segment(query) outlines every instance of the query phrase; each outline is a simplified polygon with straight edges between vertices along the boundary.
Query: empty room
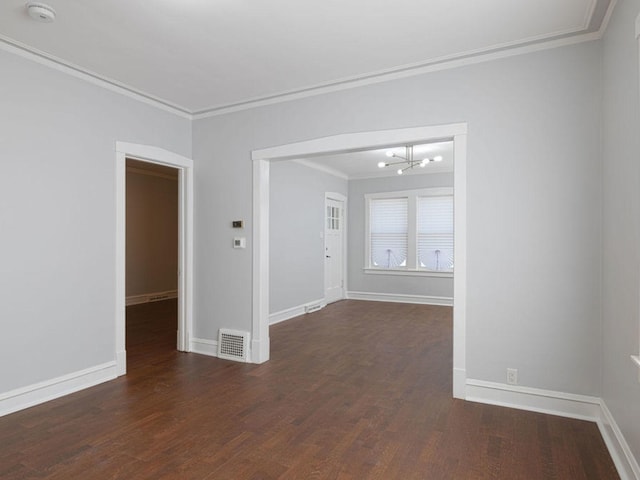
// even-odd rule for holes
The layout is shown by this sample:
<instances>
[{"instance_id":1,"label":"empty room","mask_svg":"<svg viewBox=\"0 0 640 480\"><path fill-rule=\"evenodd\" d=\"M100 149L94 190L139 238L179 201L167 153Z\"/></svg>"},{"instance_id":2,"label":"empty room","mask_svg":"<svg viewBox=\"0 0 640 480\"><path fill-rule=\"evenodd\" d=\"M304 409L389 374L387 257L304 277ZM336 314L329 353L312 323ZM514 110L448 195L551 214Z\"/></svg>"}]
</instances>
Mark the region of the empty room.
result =
<instances>
[{"instance_id":1,"label":"empty room","mask_svg":"<svg viewBox=\"0 0 640 480\"><path fill-rule=\"evenodd\" d=\"M2 244L0 371L0 478L326 479L640 479L640 0L417 1L377 2L216 1L98 2L6 0L0 4L0 219ZM140 196L133 187L144 185L172 198ZM171 210L171 227L163 228L155 213Z\"/></svg>"}]
</instances>

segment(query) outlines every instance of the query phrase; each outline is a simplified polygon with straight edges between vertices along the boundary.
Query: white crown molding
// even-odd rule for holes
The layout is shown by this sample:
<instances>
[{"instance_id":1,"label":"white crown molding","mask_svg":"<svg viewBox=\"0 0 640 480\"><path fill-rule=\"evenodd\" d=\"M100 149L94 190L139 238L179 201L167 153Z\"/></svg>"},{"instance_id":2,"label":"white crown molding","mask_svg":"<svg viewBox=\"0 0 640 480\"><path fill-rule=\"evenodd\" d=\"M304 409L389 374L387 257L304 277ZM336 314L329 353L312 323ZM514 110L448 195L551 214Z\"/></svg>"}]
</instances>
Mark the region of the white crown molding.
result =
<instances>
[{"instance_id":1,"label":"white crown molding","mask_svg":"<svg viewBox=\"0 0 640 480\"><path fill-rule=\"evenodd\" d=\"M607 29L612 15L618 0L611 0L599 29L598 32L600 38L602 38Z\"/></svg>"},{"instance_id":2,"label":"white crown molding","mask_svg":"<svg viewBox=\"0 0 640 480\"><path fill-rule=\"evenodd\" d=\"M349 180L349 176L342 172L338 170L325 165L318 164L314 162L308 160L302 159L297 159L292 161L299 164L322 172L345 180Z\"/></svg>"},{"instance_id":3,"label":"white crown molding","mask_svg":"<svg viewBox=\"0 0 640 480\"><path fill-rule=\"evenodd\" d=\"M258 97L235 103L216 106L193 112L193 119L198 120L285 102L365 86L421 75L434 72L462 67L515 56L601 39L601 33L597 31L543 41L533 41L533 43L522 45L510 44L439 58L423 63L407 65L326 83L314 85L303 89L286 91L263 97Z\"/></svg>"},{"instance_id":4,"label":"white crown molding","mask_svg":"<svg viewBox=\"0 0 640 480\"><path fill-rule=\"evenodd\" d=\"M207 118L308 97L430 73L554 48L600 39L605 31L616 1L612 0L598 31L589 32L589 25L596 9L597 1L592 0L582 26L578 28L560 31L542 36L535 36L516 42L508 42L490 47L442 57L425 62L419 62L309 86L304 88L284 91L269 95L250 98L242 101L214 106L204 109L194 111L101 75L0 34L0 48L26 58L102 87L187 119L194 120Z\"/></svg>"},{"instance_id":5,"label":"white crown molding","mask_svg":"<svg viewBox=\"0 0 640 480\"><path fill-rule=\"evenodd\" d=\"M347 176L349 180L360 180L376 178L392 178L400 176L394 170L386 168L380 171L365 173L351 175ZM427 165L425 169L421 168L413 173L406 172L402 177L440 174L453 174L453 168L435 167L430 169L430 165Z\"/></svg>"},{"instance_id":6,"label":"white crown molding","mask_svg":"<svg viewBox=\"0 0 640 480\"><path fill-rule=\"evenodd\" d=\"M147 93L137 90L125 84L101 75L29 46L0 34L0 49L17 55L82 80L157 108L187 119L193 120L191 112L185 108L171 103Z\"/></svg>"}]
</instances>

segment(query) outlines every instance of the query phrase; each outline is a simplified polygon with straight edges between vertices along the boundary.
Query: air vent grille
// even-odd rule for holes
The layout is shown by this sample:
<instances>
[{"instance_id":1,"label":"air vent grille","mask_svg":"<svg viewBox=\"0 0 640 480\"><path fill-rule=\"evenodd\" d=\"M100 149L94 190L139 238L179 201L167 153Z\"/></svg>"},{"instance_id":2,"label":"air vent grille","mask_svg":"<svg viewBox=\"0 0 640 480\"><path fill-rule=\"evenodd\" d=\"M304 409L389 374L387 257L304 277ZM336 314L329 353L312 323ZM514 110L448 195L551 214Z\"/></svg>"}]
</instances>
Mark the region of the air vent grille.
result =
<instances>
[{"instance_id":1,"label":"air vent grille","mask_svg":"<svg viewBox=\"0 0 640 480\"><path fill-rule=\"evenodd\" d=\"M218 358L247 362L248 360L248 354L249 332L235 331L234 330L220 329L219 331L218 346Z\"/></svg>"}]
</instances>

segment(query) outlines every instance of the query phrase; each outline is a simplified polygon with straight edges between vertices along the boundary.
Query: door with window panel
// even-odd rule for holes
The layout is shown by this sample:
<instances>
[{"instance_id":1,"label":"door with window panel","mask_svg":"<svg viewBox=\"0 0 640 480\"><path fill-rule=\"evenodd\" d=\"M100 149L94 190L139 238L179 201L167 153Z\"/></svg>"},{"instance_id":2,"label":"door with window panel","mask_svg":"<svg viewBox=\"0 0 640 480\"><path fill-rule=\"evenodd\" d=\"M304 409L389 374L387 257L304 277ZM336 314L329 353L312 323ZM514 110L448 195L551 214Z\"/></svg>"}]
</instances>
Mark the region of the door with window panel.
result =
<instances>
[{"instance_id":1,"label":"door with window panel","mask_svg":"<svg viewBox=\"0 0 640 480\"><path fill-rule=\"evenodd\" d=\"M344 243L343 239L344 231L344 202L340 200L328 198L326 199L325 218L325 299L326 303L331 303L344 298L344 273L343 269Z\"/></svg>"}]
</instances>

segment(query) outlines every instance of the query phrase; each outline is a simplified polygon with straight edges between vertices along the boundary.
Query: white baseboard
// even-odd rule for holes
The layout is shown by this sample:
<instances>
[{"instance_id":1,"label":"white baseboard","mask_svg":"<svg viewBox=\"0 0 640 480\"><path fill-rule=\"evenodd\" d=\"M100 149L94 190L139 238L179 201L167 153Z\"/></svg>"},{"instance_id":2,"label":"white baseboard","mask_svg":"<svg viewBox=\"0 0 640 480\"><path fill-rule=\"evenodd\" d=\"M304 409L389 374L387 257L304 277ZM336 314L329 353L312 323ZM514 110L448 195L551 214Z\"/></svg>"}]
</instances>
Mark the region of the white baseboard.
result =
<instances>
[{"instance_id":1,"label":"white baseboard","mask_svg":"<svg viewBox=\"0 0 640 480\"><path fill-rule=\"evenodd\" d=\"M601 400L601 416L598 421L598 425L601 433L620 476L622 480L640 480L640 467L616 422L603 400Z\"/></svg>"},{"instance_id":2,"label":"white baseboard","mask_svg":"<svg viewBox=\"0 0 640 480\"><path fill-rule=\"evenodd\" d=\"M596 422L620 476L622 480L640 480L640 469L626 441L604 401L600 398L532 388L468 379L465 388L466 400L476 402L513 408Z\"/></svg>"},{"instance_id":3,"label":"white baseboard","mask_svg":"<svg viewBox=\"0 0 640 480\"><path fill-rule=\"evenodd\" d=\"M120 351L116 351L116 372L118 376L125 375L127 370L127 363L126 350L122 350Z\"/></svg>"},{"instance_id":4,"label":"white baseboard","mask_svg":"<svg viewBox=\"0 0 640 480\"><path fill-rule=\"evenodd\" d=\"M112 361L100 365L31 385L0 394L0 416L5 415L37 405L102 383L117 378L116 362Z\"/></svg>"},{"instance_id":5,"label":"white baseboard","mask_svg":"<svg viewBox=\"0 0 640 480\"><path fill-rule=\"evenodd\" d=\"M214 357L218 357L218 341L198 338L193 338L191 341L191 345L190 352ZM266 362L269 358L269 338L259 341L251 340L250 363L255 363L257 364Z\"/></svg>"},{"instance_id":6,"label":"white baseboard","mask_svg":"<svg viewBox=\"0 0 640 480\"><path fill-rule=\"evenodd\" d=\"M251 343L251 351L250 353L251 363L257 364L261 364L268 361L270 357L270 337L268 337L258 340L252 338Z\"/></svg>"},{"instance_id":7,"label":"white baseboard","mask_svg":"<svg viewBox=\"0 0 640 480\"><path fill-rule=\"evenodd\" d=\"M466 370L453 367L453 398L466 399Z\"/></svg>"},{"instance_id":8,"label":"white baseboard","mask_svg":"<svg viewBox=\"0 0 640 480\"><path fill-rule=\"evenodd\" d=\"M191 338L190 352L195 353L216 357L218 357L218 342L216 341L205 339L195 338Z\"/></svg>"},{"instance_id":9,"label":"white baseboard","mask_svg":"<svg viewBox=\"0 0 640 480\"><path fill-rule=\"evenodd\" d=\"M171 290L169 291L157 292L145 294L135 295L126 297L125 305L127 306L140 304L171 299L178 298L178 290Z\"/></svg>"},{"instance_id":10,"label":"white baseboard","mask_svg":"<svg viewBox=\"0 0 640 480\"><path fill-rule=\"evenodd\" d=\"M347 299L373 301L419 304L442 306L453 306L453 297L444 297L417 295L397 294L347 291Z\"/></svg>"},{"instance_id":11,"label":"white baseboard","mask_svg":"<svg viewBox=\"0 0 640 480\"><path fill-rule=\"evenodd\" d=\"M596 397L586 396L504 384L499 383L467 379L466 386L466 400L476 402L513 408L585 420L597 421L600 414L600 399Z\"/></svg>"},{"instance_id":12,"label":"white baseboard","mask_svg":"<svg viewBox=\"0 0 640 480\"><path fill-rule=\"evenodd\" d=\"M272 325L297 317L306 313L306 308L312 306L318 305L322 308L326 306L324 299L314 301L310 302L300 305L276 312L269 314L269 324Z\"/></svg>"}]
</instances>

